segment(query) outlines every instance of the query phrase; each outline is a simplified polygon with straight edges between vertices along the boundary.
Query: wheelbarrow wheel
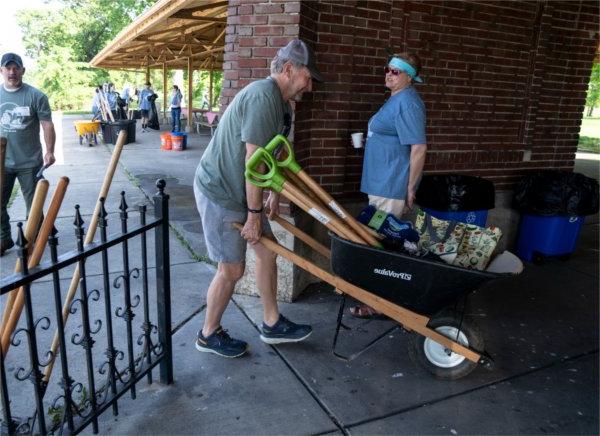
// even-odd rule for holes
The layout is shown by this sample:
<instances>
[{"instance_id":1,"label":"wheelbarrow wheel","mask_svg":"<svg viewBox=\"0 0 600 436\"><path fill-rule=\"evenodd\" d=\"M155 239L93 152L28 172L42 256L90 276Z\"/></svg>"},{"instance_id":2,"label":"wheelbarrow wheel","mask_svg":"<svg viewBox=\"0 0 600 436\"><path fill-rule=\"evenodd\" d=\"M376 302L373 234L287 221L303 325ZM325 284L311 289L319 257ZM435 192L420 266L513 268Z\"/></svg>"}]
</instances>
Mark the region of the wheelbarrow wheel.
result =
<instances>
[{"instance_id":1,"label":"wheelbarrow wheel","mask_svg":"<svg viewBox=\"0 0 600 436\"><path fill-rule=\"evenodd\" d=\"M449 380L457 380L469 374L476 368L477 364L456 353L452 352L431 339L417 333L413 331L409 340L409 355L411 360L438 378ZM481 334L474 321L465 317L461 324L460 315L447 313L433 317L430 321L428 327L449 338L474 350L483 350L484 342Z\"/></svg>"}]
</instances>

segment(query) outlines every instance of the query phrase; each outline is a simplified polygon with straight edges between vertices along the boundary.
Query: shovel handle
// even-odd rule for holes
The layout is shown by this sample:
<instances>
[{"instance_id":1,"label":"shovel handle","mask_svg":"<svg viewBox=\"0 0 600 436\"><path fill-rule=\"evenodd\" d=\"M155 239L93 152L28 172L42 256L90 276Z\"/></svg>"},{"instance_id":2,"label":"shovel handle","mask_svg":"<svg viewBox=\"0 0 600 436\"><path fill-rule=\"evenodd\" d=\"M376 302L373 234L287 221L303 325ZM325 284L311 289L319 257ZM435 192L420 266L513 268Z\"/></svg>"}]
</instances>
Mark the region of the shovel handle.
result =
<instances>
[{"instance_id":1,"label":"shovel handle","mask_svg":"<svg viewBox=\"0 0 600 436\"><path fill-rule=\"evenodd\" d=\"M273 157L266 149L261 147L256 150L246 163L245 178L251 183L256 186L263 188L268 188L277 192L281 192L285 179L279 170L277 165ZM264 164L267 169L266 173L261 172L259 168Z\"/></svg>"},{"instance_id":2,"label":"shovel handle","mask_svg":"<svg viewBox=\"0 0 600 436\"><path fill-rule=\"evenodd\" d=\"M281 143L286 149L287 153L287 157L282 160L276 160L277 166L281 168L287 168L295 174L302 170L300 166L296 161L294 152L291 144L285 136L278 134L264 147L270 154L274 155L275 152Z\"/></svg>"}]
</instances>

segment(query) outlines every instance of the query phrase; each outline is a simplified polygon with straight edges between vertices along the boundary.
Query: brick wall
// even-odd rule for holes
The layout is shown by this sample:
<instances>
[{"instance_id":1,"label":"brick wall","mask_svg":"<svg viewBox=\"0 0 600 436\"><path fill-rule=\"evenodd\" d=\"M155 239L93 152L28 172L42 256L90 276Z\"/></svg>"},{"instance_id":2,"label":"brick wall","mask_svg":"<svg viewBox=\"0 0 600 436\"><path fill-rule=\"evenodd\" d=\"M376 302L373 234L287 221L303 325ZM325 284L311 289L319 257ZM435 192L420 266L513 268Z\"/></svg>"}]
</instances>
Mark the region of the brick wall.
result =
<instances>
[{"instance_id":1,"label":"brick wall","mask_svg":"<svg viewBox=\"0 0 600 436\"><path fill-rule=\"evenodd\" d=\"M536 168L572 169L589 75L598 42L598 1L480 2L438 1L266 1L231 0L226 39L222 103L226 105L239 89L250 81L267 75L269 62L277 49L296 35L310 42L316 50L319 64L328 81L296 106L294 138L300 164L331 192L337 196L355 197L358 191L362 162L362 151L350 148L349 133L366 129L367 121L387 98L383 73L388 46L397 51L406 49L416 51L423 60L424 85L416 85L427 106L427 127L429 150L425 171L466 173L492 178L499 189L509 188L523 172Z\"/></svg>"},{"instance_id":2,"label":"brick wall","mask_svg":"<svg viewBox=\"0 0 600 436\"><path fill-rule=\"evenodd\" d=\"M221 97L221 106L226 107L238 91L251 82L268 76L270 72L270 62L279 48L287 43L290 39L298 36L300 16L300 1L274 1L230 0L229 5L226 31L223 70L223 83Z\"/></svg>"}]
</instances>

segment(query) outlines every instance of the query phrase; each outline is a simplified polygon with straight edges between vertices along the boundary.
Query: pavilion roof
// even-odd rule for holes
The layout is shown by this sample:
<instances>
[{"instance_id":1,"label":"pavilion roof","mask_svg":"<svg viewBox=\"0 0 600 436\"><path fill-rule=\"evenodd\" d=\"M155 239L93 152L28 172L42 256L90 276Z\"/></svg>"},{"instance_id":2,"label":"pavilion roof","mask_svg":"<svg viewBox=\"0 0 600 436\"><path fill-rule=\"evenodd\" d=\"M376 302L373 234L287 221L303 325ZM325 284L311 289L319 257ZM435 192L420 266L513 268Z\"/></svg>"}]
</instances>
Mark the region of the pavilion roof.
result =
<instances>
[{"instance_id":1,"label":"pavilion roof","mask_svg":"<svg viewBox=\"0 0 600 436\"><path fill-rule=\"evenodd\" d=\"M131 69L162 68L164 63L169 69L186 69L190 57L196 69L222 69L228 0L160 0L119 33L110 43L91 60L90 66L113 69Z\"/></svg>"}]
</instances>

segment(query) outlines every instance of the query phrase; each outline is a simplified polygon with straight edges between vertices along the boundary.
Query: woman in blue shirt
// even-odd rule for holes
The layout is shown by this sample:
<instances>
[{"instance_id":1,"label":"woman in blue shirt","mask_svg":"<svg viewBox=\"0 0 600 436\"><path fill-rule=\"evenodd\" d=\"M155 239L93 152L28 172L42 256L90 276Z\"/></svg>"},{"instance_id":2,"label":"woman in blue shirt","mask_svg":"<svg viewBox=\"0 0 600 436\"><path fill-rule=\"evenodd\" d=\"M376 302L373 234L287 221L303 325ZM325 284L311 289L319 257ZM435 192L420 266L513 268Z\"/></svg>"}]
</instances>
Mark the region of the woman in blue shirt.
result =
<instances>
[{"instance_id":1,"label":"woman in blue shirt","mask_svg":"<svg viewBox=\"0 0 600 436\"><path fill-rule=\"evenodd\" d=\"M172 128L171 132L177 132L181 131L181 105L183 97L182 94L177 85L173 85L173 89L170 98L171 120Z\"/></svg>"},{"instance_id":2,"label":"woman in blue shirt","mask_svg":"<svg viewBox=\"0 0 600 436\"><path fill-rule=\"evenodd\" d=\"M412 209L419 180L424 166L427 147L425 131L426 120L424 103L412 85L415 82L421 83L422 79L418 76L421 65L420 61L416 55L411 53L402 53L392 56L385 68L385 85L391 92L390 97L373 117L369 120L361 184L361 191L368 194L370 205L401 218L405 206ZM349 310L354 317L367 318L379 315L369 306L357 306Z\"/></svg>"}]
</instances>

